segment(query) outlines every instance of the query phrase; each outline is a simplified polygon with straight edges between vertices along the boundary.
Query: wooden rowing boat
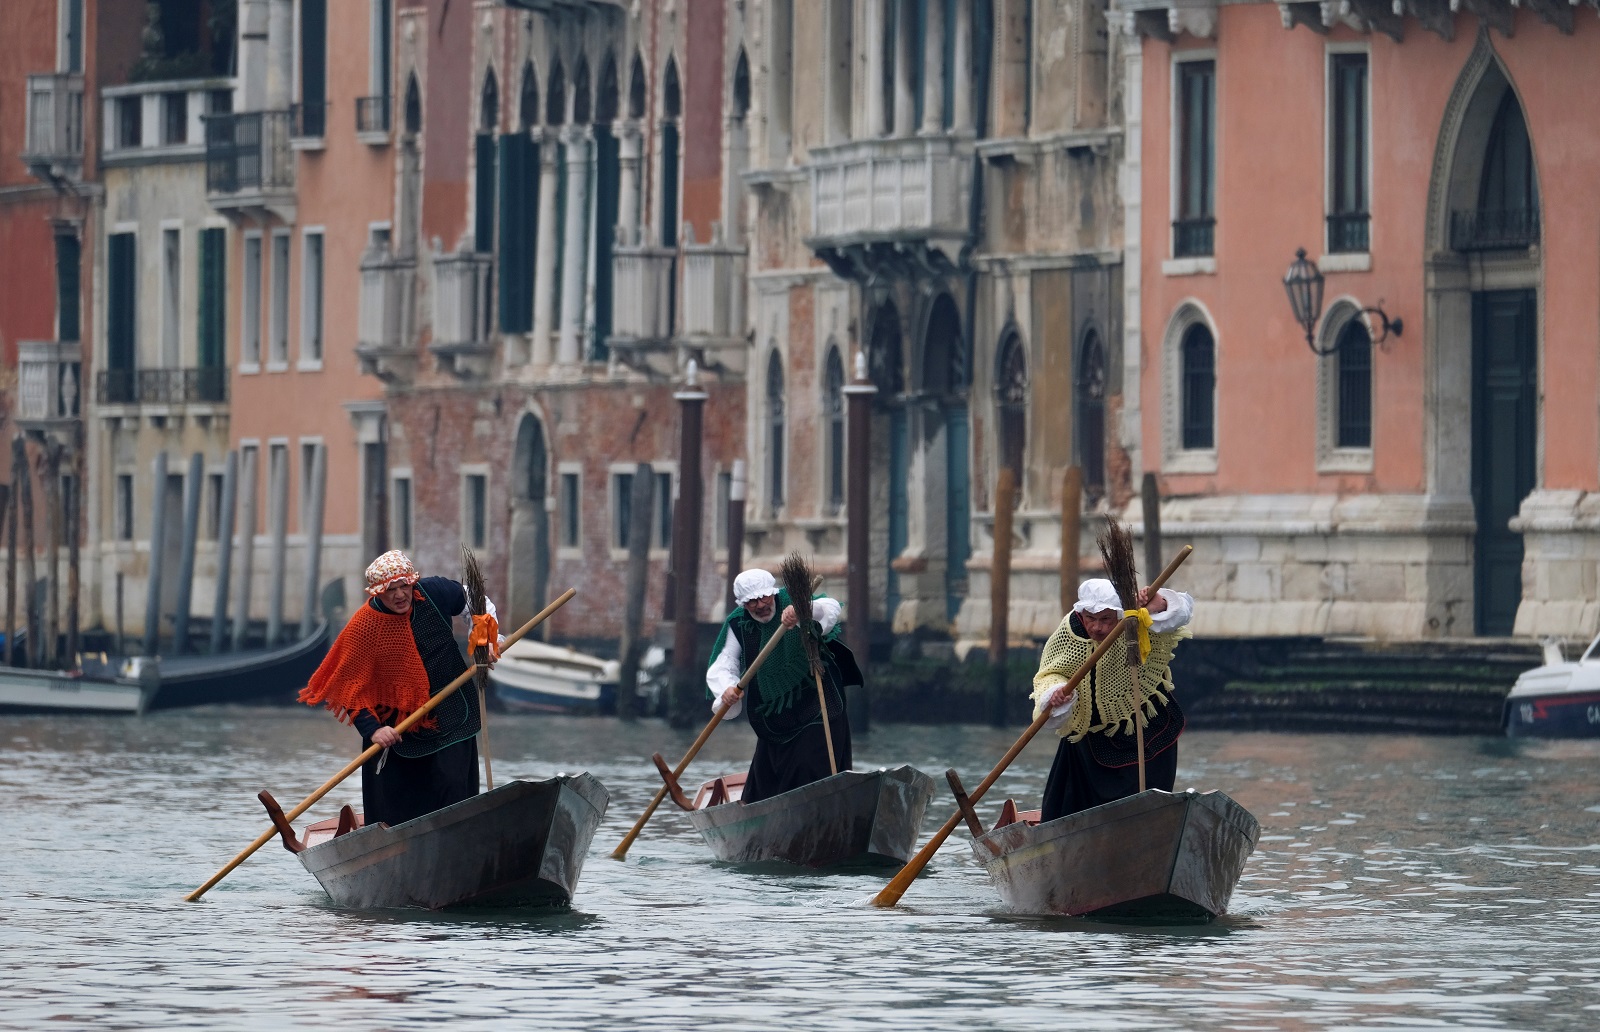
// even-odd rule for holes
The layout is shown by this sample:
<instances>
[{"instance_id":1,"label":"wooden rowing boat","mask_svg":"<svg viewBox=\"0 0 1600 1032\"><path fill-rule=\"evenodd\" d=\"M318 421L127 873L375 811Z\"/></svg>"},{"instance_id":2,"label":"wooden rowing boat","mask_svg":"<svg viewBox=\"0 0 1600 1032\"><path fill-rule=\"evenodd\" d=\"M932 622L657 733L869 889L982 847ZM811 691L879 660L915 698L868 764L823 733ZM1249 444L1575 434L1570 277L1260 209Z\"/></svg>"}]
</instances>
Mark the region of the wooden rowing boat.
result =
<instances>
[{"instance_id":1,"label":"wooden rowing boat","mask_svg":"<svg viewBox=\"0 0 1600 1032\"><path fill-rule=\"evenodd\" d=\"M1007 907L1020 914L1086 916L1106 920L1159 924L1205 923L1226 912L1233 891L1260 834L1256 818L1221 791L1173 793L1154 789L1045 823L1037 823L1037 812L1017 814L1009 800L999 825L972 841L973 854L986 868Z\"/></svg>"},{"instance_id":2,"label":"wooden rowing boat","mask_svg":"<svg viewBox=\"0 0 1600 1032\"><path fill-rule=\"evenodd\" d=\"M419 907L431 910L468 906L504 908L566 905L572 899L591 840L610 800L607 790L592 774L562 775L540 782L515 781L394 827L384 824L366 826L347 806L340 817L309 826L302 841L295 839L268 796L262 795L288 846L338 906L355 909Z\"/></svg>"},{"instance_id":3,"label":"wooden rowing boat","mask_svg":"<svg viewBox=\"0 0 1600 1032\"><path fill-rule=\"evenodd\" d=\"M935 784L929 776L909 766L873 771L846 771L764 800L747 804L738 800L746 775L727 775L706 782L697 793L688 818L719 861L740 863L782 861L814 868L842 866L898 866L904 864L914 849Z\"/></svg>"},{"instance_id":4,"label":"wooden rowing boat","mask_svg":"<svg viewBox=\"0 0 1600 1032\"><path fill-rule=\"evenodd\" d=\"M151 709L160 709L257 700L288 703L293 700L327 653L332 635L329 623L325 619L307 636L286 645L219 654L188 654L159 657L160 687L151 704Z\"/></svg>"},{"instance_id":5,"label":"wooden rowing boat","mask_svg":"<svg viewBox=\"0 0 1600 1032\"><path fill-rule=\"evenodd\" d=\"M18 668L0 668L0 712L31 713L78 713L139 715L145 711L160 688L159 672L156 663L140 658L127 661L121 671L89 674Z\"/></svg>"}]
</instances>

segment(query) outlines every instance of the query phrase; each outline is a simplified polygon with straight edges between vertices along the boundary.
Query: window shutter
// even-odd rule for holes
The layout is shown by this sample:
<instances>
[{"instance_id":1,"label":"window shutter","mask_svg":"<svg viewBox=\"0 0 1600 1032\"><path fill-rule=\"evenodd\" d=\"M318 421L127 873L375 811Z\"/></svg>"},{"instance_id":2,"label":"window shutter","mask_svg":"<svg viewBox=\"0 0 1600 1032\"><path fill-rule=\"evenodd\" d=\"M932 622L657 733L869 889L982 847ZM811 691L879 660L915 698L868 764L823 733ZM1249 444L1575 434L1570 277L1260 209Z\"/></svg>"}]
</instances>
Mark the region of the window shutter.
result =
<instances>
[{"instance_id":1,"label":"window shutter","mask_svg":"<svg viewBox=\"0 0 1600 1032\"><path fill-rule=\"evenodd\" d=\"M223 366L225 326L225 230L218 228L207 228L200 231L200 262L199 333L198 364L203 368L219 368Z\"/></svg>"},{"instance_id":2,"label":"window shutter","mask_svg":"<svg viewBox=\"0 0 1600 1032\"><path fill-rule=\"evenodd\" d=\"M499 318L501 331L506 333L529 332L532 324L529 256L533 242L527 231L526 195L527 160L531 142L525 133L501 135L499 140Z\"/></svg>"},{"instance_id":3,"label":"window shutter","mask_svg":"<svg viewBox=\"0 0 1600 1032\"><path fill-rule=\"evenodd\" d=\"M80 341L80 271L81 243L76 236L62 234L55 237L56 251L57 298L57 340L64 342Z\"/></svg>"},{"instance_id":4,"label":"window shutter","mask_svg":"<svg viewBox=\"0 0 1600 1032\"><path fill-rule=\"evenodd\" d=\"M120 233L109 236L108 265L108 369L130 371L135 368L136 333L136 236L130 233Z\"/></svg>"}]
</instances>

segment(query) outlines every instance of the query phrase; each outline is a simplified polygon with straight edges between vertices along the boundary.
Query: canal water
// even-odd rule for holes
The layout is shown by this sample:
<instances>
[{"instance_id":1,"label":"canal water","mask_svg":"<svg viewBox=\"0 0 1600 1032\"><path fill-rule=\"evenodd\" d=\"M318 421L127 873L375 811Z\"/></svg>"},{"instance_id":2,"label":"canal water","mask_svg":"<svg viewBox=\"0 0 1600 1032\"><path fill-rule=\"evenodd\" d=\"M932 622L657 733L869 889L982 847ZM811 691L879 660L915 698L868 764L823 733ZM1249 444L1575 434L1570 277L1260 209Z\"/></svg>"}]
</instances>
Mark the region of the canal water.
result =
<instances>
[{"instance_id":1,"label":"canal water","mask_svg":"<svg viewBox=\"0 0 1600 1032\"><path fill-rule=\"evenodd\" d=\"M1259 817L1264 832L1226 918L1198 929L1136 929L1007 915L958 831L896 911L868 905L883 876L755 872L713 864L682 816L662 810L623 864L607 856L656 788L648 754L680 755L690 738L650 722L495 716L491 730L499 779L591 769L613 794L571 910L555 913L337 912L292 857L271 843L196 905L179 899L266 827L254 793L269 786L287 806L341 766L356 747L354 733L307 709L231 708L162 713L138 719L0 717L0 1028L273 1028L828 1029L1470 1029L1585 1030L1600 1027L1600 744L1441 738L1192 733L1183 738L1178 786L1225 790ZM858 768L910 762L937 776L952 764L974 785L1013 735L975 727L881 727L855 744ZM998 786L1029 804L1041 793L1055 741L1039 740ZM745 726L720 730L690 777L743 768L753 743ZM354 780L313 811L323 817L360 793ZM949 812L941 794L925 830ZM1002 793L979 806L992 820Z\"/></svg>"}]
</instances>

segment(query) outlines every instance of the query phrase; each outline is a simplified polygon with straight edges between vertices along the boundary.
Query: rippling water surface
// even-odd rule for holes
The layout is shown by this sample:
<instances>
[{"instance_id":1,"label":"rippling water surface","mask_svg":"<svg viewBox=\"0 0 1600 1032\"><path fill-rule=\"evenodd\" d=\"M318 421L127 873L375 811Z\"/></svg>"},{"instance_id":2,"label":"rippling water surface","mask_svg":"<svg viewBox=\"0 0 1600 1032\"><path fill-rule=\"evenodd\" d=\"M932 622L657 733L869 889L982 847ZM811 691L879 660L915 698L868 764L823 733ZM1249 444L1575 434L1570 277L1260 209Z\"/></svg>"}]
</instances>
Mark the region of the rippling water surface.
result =
<instances>
[{"instance_id":1,"label":"rippling water surface","mask_svg":"<svg viewBox=\"0 0 1600 1032\"><path fill-rule=\"evenodd\" d=\"M495 716L491 730L499 779L591 769L613 794L570 912L447 915L337 912L294 858L270 844L196 905L179 899L266 827L254 793L269 786L287 806L341 766L356 746L353 734L312 711L220 708L129 719L0 717L0 1028L411 1028L433 1025L601 1029L1201 1029L1498 1028L1552 1030L1600 1028L1600 744L1428 738L1195 733L1183 737L1178 786L1224 789L1259 817L1264 831L1227 917L1204 929L1135 929L1006 915L959 831L894 912L868 906L882 875L762 874L713 864L686 820L663 809L622 864L607 855L655 790L648 753L681 754L691 738L650 722ZM910 762L935 775L954 764L973 785L1013 737L990 729L881 727L855 744L859 768ZM744 767L754 740L744 726L721 729L686 778ZM1018 760L999 788L1036 806L1055 744L1041 739ZM313 811L323 817L360 793L354 779ZM979 807L992 820L1000 794Z\"/></svg>"}]
</instances>

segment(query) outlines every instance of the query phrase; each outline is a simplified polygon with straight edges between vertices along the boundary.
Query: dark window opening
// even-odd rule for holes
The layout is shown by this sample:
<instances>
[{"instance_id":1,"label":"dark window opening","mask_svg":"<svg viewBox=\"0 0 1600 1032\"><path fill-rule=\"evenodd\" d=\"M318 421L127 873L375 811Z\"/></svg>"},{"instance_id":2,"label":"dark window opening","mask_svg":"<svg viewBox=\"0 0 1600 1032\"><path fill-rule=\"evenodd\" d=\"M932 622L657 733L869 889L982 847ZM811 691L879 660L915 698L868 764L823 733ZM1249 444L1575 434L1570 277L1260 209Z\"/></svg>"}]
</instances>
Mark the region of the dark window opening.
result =
<instances>
[{"instance_id":1,"label":"dark window opening","mask_svg":"<svg viewBox=\"0 0 1600 1032\"><path fill-rule=\"evenodd\" d=\"M1174 224L1174 257L1208 256L1213 254L1215 221L1214 204L1215 135L1214 114L1215 63L1211 61L1191 61L1178 64L1179 168L1178 217Z\"/></svg>"},{"instance_id":2,"label":"dark window opening","mask_svg":"<svg viewBox=\"0 0 1600 1032\"><path fill-rule=\"evenodd\" d=\"M767 369L766 386L768 437L768 466L769 506L772 511L780 509L784 503L785 417L784 378L781 359L775 349L770 355Z\"/></svg>"},{"instance_id":3,"label":"dark window opening","mask_svg":"<svg viewBox=\"0 0 1600 1032\"><path fill-rule=\"evenodd\" d=\"M843 508L845 500L845 475L846 423L844 388L844 370L839 350L835 347L829 350L826 363L825 380L824 411L827 424L828 488L827 492L828 508L837 513Z\"/></svg>"},{"instance_id":4,"label":"dark window opening","mask_svg":"<svg viewBox=\"0 0 1600 1032\"><path fill-rule=\"evenodd\" d=\"M1108 366L1106 348L1098 332L1091 328L1083 339L1075 380L1077 423L1077 454L1086 496L1097 499L1105 494L1105 408L1108 380Z\"/></svg>"},{"instance_id":5,"label":"dark window opening","mask_svg":"<svg viewBox=\"0 0 1600 1032\"><path fill-rule=\"evenodd\" d=\"M1330 146L1332 209L1328 216L1328 249L1330 253L1362 253L1368 251L1370 222L1367 182L1367 152L1368 59L1366 54L1338 54L1331 58L1332 117Z\"/></svg>"},{"instance_id":6,"label":"dark window opening","mask_svg":"<svg viewBox=\"0 0 1600 1032\"><path fill-rule=\"evenodd\" d=\"M591 79L589 65L585 56L580 55L573 77L573 124L578 125L588 124L591 119Z\"/></svg>"},{"instance_id":7,"label":"dark window opening","mask_svg":"<svg viewBox=\"0 0 1600 1032\"><path fill-rule=\"evenodd\" d=\"M1362 318L1358 316L1349 320L1339 335L1335 351L1337 404L1336 446L1342 448L1371 448L1372 380L1372 341Z\"/></svg>"},{"instance_id":8,"label":"dark window opening","mask_svg":"<svg viewBox=\"0 0 1600 1032\"><path fill-rule=\"evenodd\" d=\"M545 121L547 125L557 126L566 124L566 80L564 68L560 61L556 60L552 66L545 98L546 114Z\"/></svg>"},{"instance_id":9,"label":"dark window opening","mask_svg":"<svg viewBox=\"0 0 1600 1032\"><path fill-rule=\"evenodd\" d=\"M1471 251L1526 249L1540 241L1540 202L1530 139L1521 106L1512 90L1508 86L1499 105L1489 134L1476 210L1453 213L1452 222L1452 245L1456 250Z\"/></svg>"},{"instance_id":10,"label":"dark window opening","mask_svg":"<svg viewBox=\"0 0 1600 1032\"><path fill-rule=\"evenodd\" d=\"M1021 336L1012 332L1001 345L997 384L997 395L1000 468L1011 468L1019 488L1024 470L1026 438L1026 406L1028 390L1027 358Z\"/></svg>"},{"instance_id":11,"label":"dark window opening","mask_svg":"<svg viewBox=\"0 0 1600 1032\"><path fill-rule=\"evenodd\" d=\"M749 68L745 51L741 48L737 55L732 84L732 113L734 118L741 121L746 118L751 104L751 89Z\"/></svg>"},{"instance_id":12,"label":"dark window opening","mask_svg":"<svg viewBox=\"0 0 1600 1032\"><path fill-rule=\"evenodd\" d=\"M519 102L519 125L521 129L526 130L538 124L539 114L539 94L536 73L531 62L524 64Z\"/></svg>"},{"instance_id":13,"label":"dark window opening","mask_svg":"<svg viewBox=\"0 0 1600 1032\"><path fill-rule=\"evenodd\" d=\"M646 81L642 60L637 53L633 59L630 70L630 77L628 115L630 119L640 119L645 116L646 104Z\"/></svg>"},{"instance_id":14,"label":"dark window opening","mask_svg":"<svg viewBox=\"0 0 1600 1032\"><path fill-rule=\"evenodd\" d=\"M602 65L596 100L595 120L596 124L609 125L618 119L620 105L617 67L613 57L608 53Z\"/></svg>"},{"instance_id":15,"label":"dark window opening","mask_svg":"<svg viewBox=\"0 0 1600 1032\"><path fill-rule=\"evenodd\" d=\"M561 546L567 548L578 548L580 544L580 480L579 473L560 473Z\"/></svg>"},{"instance_id":16,"label":"dark window opening","mask_svg":"<svg viewBox=\"0 0 1600 1032\"><path fill-rule=\"evenodd\" d=\"M422 112L418 80L413 72L408 78L404 102L404 122L405 132L412 135L420 133L422 125Z\"/></svg>"},{"instance_id":17,"label":"dark window opening","mask_svg":"<svg viewBox=\"0 0 1600 1032\"><path fill-rule=\"evenodd\" d=\"M1181 447L1186 450L1206 450L1214 447L1215 371L1215 349L1213 336L1205 325L1196 323L1186 330L1180 346L1181 392Z\"/></svg>"}]
</instances>

